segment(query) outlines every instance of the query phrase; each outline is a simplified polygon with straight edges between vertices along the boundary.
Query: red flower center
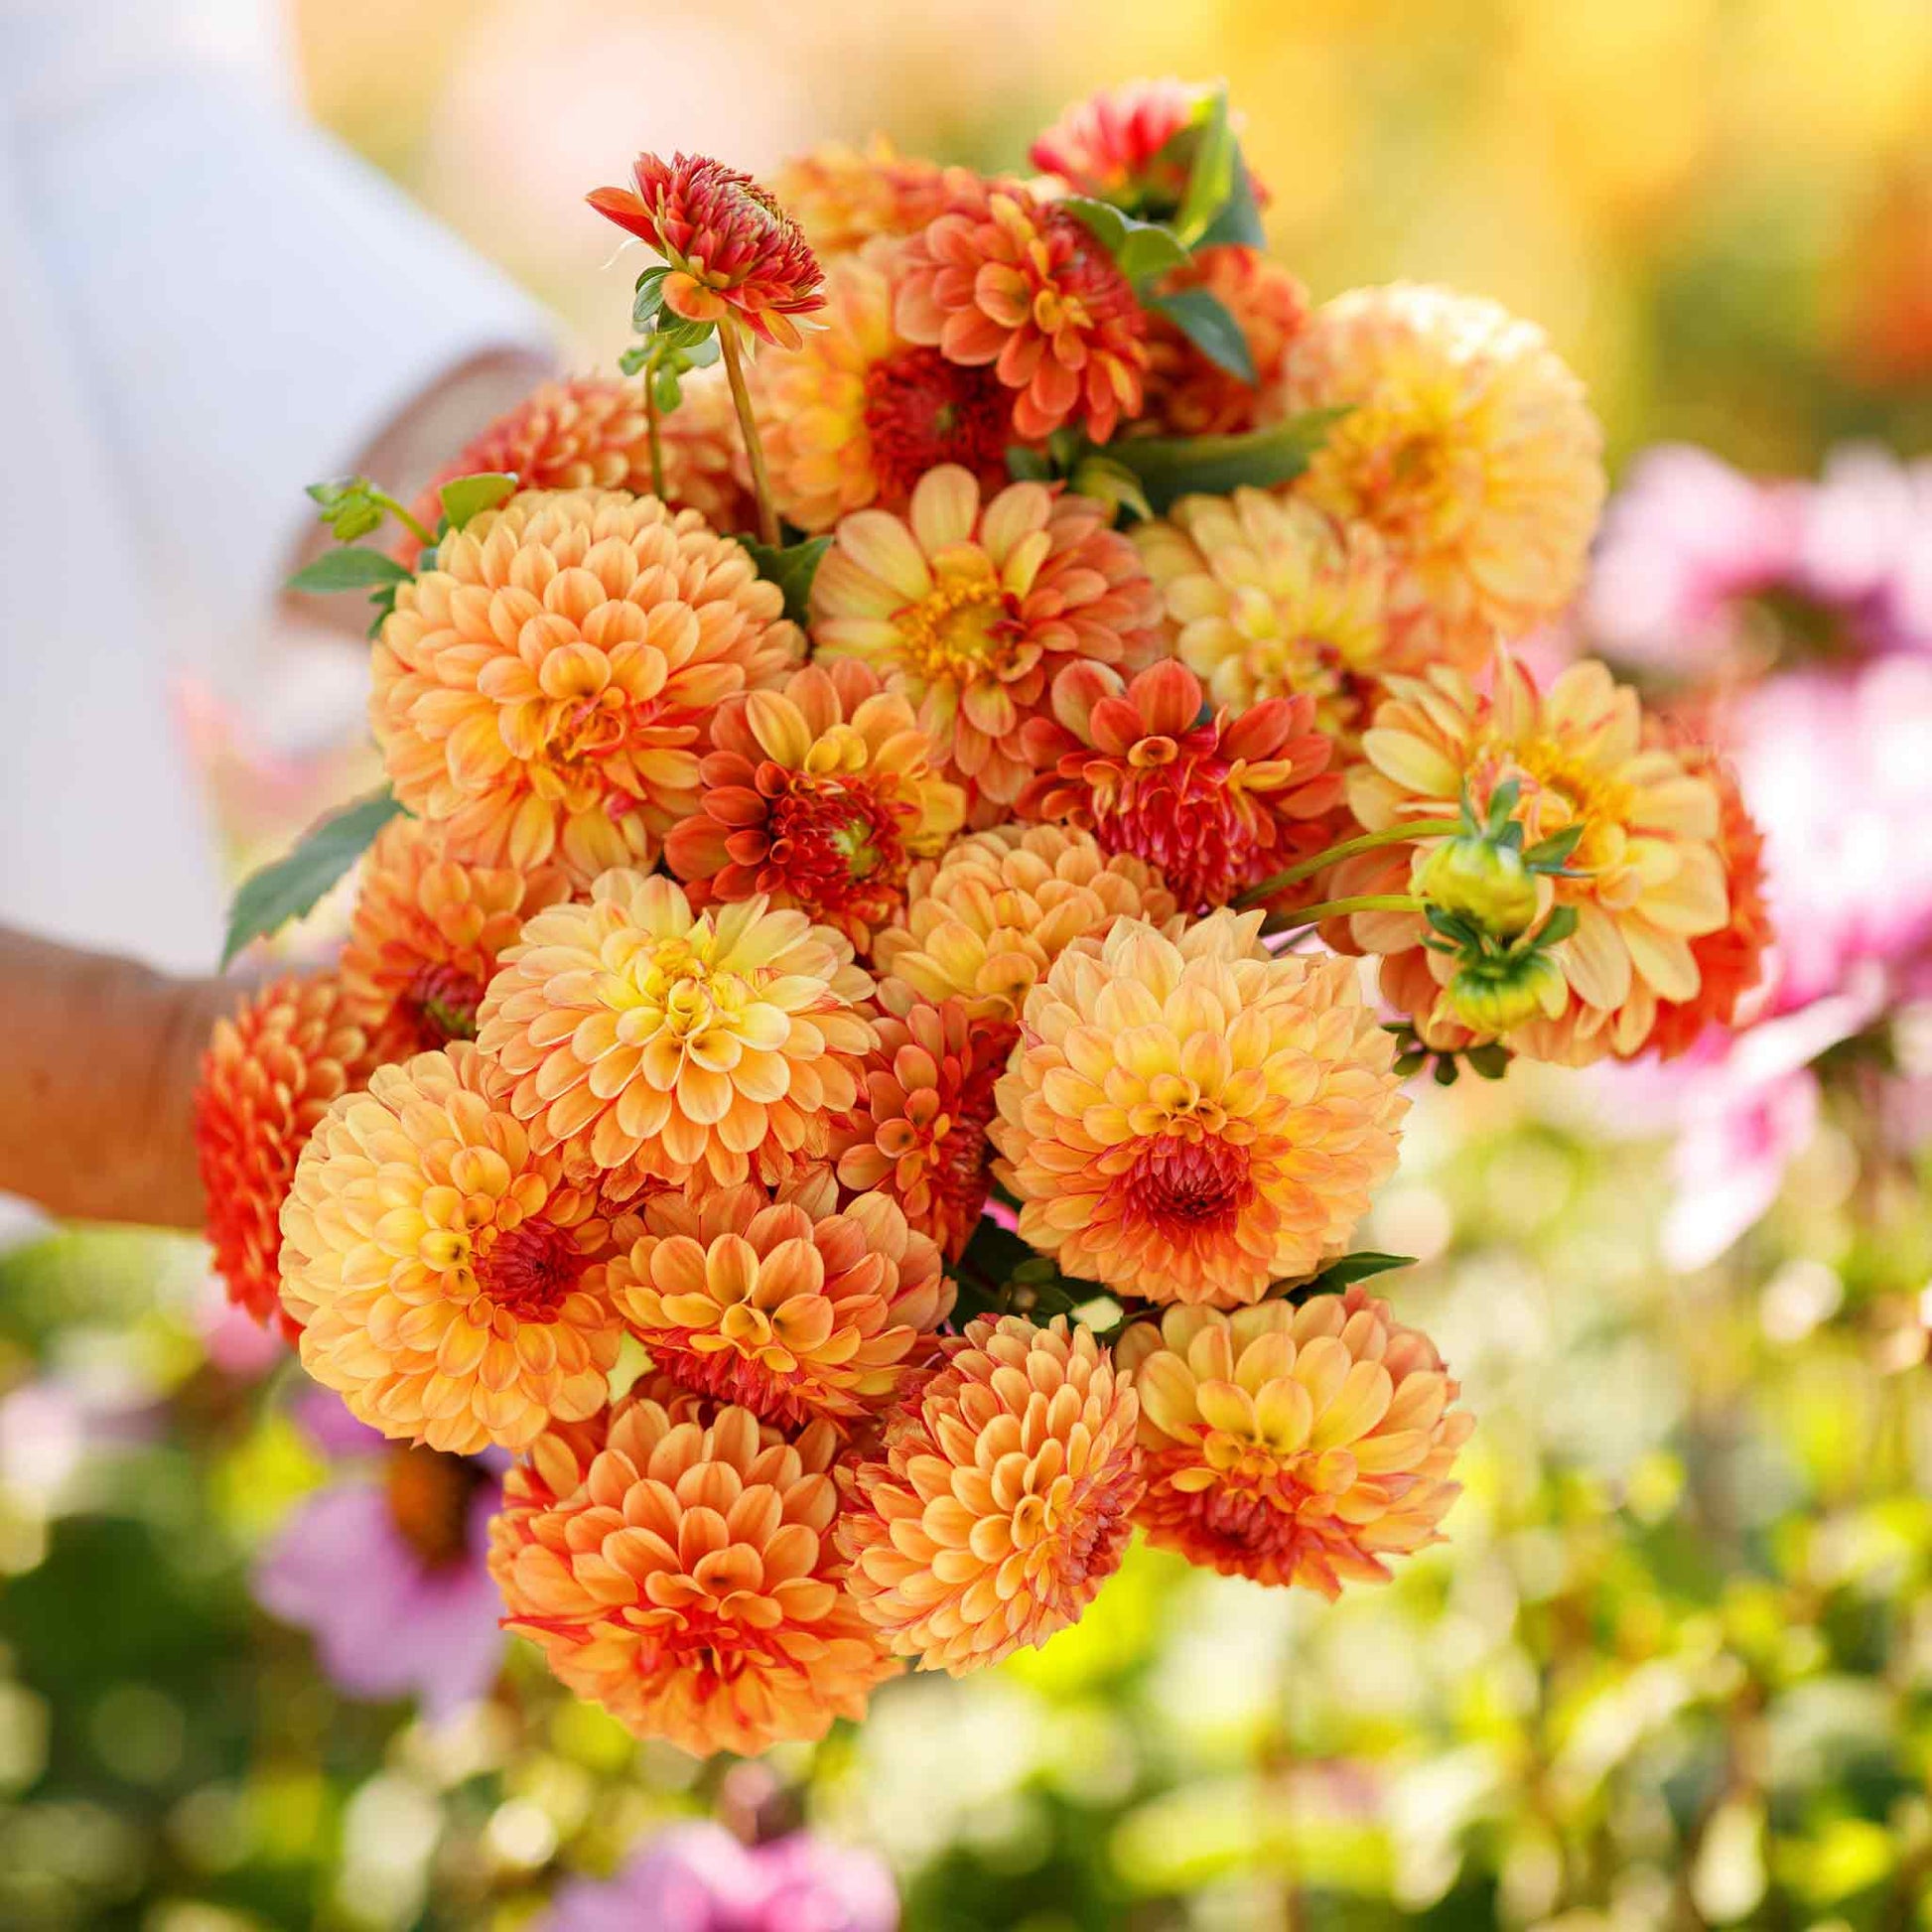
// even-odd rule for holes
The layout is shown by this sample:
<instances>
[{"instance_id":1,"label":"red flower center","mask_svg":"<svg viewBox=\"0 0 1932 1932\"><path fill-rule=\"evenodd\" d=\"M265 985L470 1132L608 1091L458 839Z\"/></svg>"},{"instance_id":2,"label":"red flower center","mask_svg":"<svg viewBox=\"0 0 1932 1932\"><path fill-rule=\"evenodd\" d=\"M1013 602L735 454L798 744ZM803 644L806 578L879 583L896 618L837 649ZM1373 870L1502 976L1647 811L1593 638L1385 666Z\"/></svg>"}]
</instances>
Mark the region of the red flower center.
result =
<instances>
[{"instance_id":1,"label":"red flower center","mask_svg":"<svg viewBox=\"0 0 1932 1932\"><path fill-rule=\"evenodd\" d=\"M476 1264L480 1287L492 1302L524 1320L538 1320L555 1315L583 1273L588 1261L569 1232L544 1220L529 1220L502 1235Z\"/></svg>"},{"instance_id":2,"label":"red flower center","mask_svg":"<svg viewBox=\"0 0 1932 1932\"><path fill-rule=\"evenodd\" d=\"M413 1021L416 1033L425 1050L432 1050L457 1039L475 1039L477 1032L477 1011L484 989L474 976L449 965L425 965L413 976L403 996L403 1008Z\"/></svg>"},{"instance_id":3,"label":"red flower center","mask_svg":"<svg viewBox=\"0 0 1932 1932\"><path fill-rule=\"evenodd\" d=\"M949 362L937 347L910 348L873 365L867 374L865 418L883 501L890 506L904 501L925 472L944 463L965 466L985 483L990 478L1004 479L1005 448L1011 437L1007 392L991 367L965 367Z\"/></svg>"},{"instance_id":4,"label":"red flower center","mask_svg":"<svg viewBox=\"0 0 1932 1932\"><path fill-rule=\"evenodd\" d=\"M1149 1142L1124 1179L1129 1213L1154 1227L1169 1240L1179 1244L1227 1228L1255 1195L1247 1151L1218 1138L1199 1140L1168 1135Z\"/></svg>"},{"instance_id":5,"label":"red flower center","mask_svg":"<svg viewBox=\"0 0 1932 1932\"><path fill-rule=\"evenodd\" d=\"M887 800L872 783L863 780L822 783L797 779L772 803L764 834L763 867L775 873L782 886L809 908L864 913L868 905L891 909L906 868L899 821L904 808Z\"/></svg>"}]
</instances>

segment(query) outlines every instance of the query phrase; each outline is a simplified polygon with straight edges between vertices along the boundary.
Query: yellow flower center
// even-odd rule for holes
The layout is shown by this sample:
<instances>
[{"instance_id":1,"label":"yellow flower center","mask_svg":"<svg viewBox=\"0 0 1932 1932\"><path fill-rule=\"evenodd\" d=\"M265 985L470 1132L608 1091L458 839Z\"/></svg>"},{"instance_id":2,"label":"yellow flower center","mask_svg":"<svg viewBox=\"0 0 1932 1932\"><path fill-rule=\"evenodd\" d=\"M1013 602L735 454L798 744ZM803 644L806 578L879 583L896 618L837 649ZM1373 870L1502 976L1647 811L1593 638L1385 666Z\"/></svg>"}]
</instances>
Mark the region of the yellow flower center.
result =
<instances>
[{"instance_id":1,"label":"yellow flower center","mask_svg":"<svg viewBox=\"0 0 1932 1932\"><path fill-rule=\"evenodd\" d=\"M1553 737L1539 737L1515 744L1493 742L1481 749L1471 771L1471 795L1478 812L1484 811L1498 786L1513 777L1523 786L1516 812L1530 844L1545 839L1581 821L1586 829L1570 863L1576 870L1602 873L1622 864L1627 840L1626 826L1635 801L1627 784Z\"/></svg>"},{"instance_id":2,"label":"yellow flower center","mask_svg":"<svg viewBox=\"0 0 1932 1932\"><path fill-rule=\"evenodd\" d=\"M988 577L942 582L921 600L899 612L895 621L908 665L929 681L969 682L989 669L997 676L1005 670L1016 633L1006 611L1006 597L999 584Z\"/></svg>"},{"instance_id":3,"label":"yellow flower center","mask_svg":"<svg viewBox=\"0 0 1932 1932\"><path fill-rule=\"evenodd\" d=\"M1398 401L1361 403L1336 425L1315 463L1314 493L1345 513L1367 515L1378 527L1424 548L1448 544L1479 511L1479 479L1471 476L1471 457L1450 405L1406 395Z\"/></svg>"}]
</instances>

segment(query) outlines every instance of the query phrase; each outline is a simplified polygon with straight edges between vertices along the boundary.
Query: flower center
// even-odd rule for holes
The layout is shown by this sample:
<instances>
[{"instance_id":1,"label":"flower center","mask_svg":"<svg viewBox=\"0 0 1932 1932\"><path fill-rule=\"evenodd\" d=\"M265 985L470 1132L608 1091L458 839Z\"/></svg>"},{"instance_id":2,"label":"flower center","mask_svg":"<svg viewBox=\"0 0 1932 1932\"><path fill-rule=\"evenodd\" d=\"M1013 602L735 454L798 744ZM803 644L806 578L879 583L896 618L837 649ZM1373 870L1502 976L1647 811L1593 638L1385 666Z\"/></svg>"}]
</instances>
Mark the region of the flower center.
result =
<instances>
[{"instance_id":1,"label":"flower center","mask_svg":"<svg viewBox=\"0 0 1932 1932\"><path fill-rule=\"evenodd\" d=\"M865 425L872 444L873 465L888 502L906 498L921 476L939 464L960 464L983 478L1002 469L1009 430L1007 392L991 368L964 367L948 362L939 348L911 348L872 365L866 376Z\"/></svg>"},{"instance_id":2,"label":"flower center","mask_svg":"<svg viewBox=\"0 0 1932 1932\"><path fill-rule=\"evenodd\" d=\"M892 897L906 870L897 812L871 782L844 780L822 782L800 779L771 806L767 863L780 871L787 889L806 906L840 910Z\"/></svg>"},{"instance_id":3,"label":"flower center","mask_svg":"<svg viewBox=\"0 0 1932 1932\"><path fill-rule=\"evenodd\" d=\"M425 965L413 976L403 996L403 1006L414 1020L416 1034L427 1051L457 1039L475 1039L477 1033L477 1012L483 990L475 977L448 965Z\"/></svg>"},{"instance_id":4,"label":"flower center","mask_svg":"<svg viewBox=\"0 0 1932 1932\"><path fill-rule=\"evenodd\" d=\"M584 1273L588 1260L569 1231L537 1218L504 1232L475 1264L480 1291L497 1306L525 1320L539 1320L555 1315Z\"/></svg>"},{"instance_id":5,"label":"flower center","mask_svg":"<svg viewBox=\"0 0 1932 1932\"><path fill-rule=\"evenodd\" d=\"M1148 1142L1125 1178L1129 1212L1150 1223L1168 1240L1178 1243L1228 1228L1255 1195L1248 1151L1219 1138L1195 1139L1171 1134Z\"/></svg>"},{"instance_id":6,"label":"flower center","mask_svg":"<svg viewBox=\"0 0 1932 1932\"><path fill-rule=\"evenodd\" d=\"M967 682L989 670L999 676L1010 646L1021 633L1009 597L991 577L956 580L941 584L919 602L900 611L895 621L908 665L929 680Z\"/></svg>"},{"instance_id":7,"label":"flower center","mask_svg":"<svg viewBox=\"0 0 1932 1932\"><path fill-rule=\"evenodd\" d=\"M483 1478L481 1466L468 1458L423 1448L400 1446L390 1450L384 1476L385 1495L395 1527L429 1569L445 1568L461 1561L468 1547L471 1500Z\"/></svg>"}]
</instances>

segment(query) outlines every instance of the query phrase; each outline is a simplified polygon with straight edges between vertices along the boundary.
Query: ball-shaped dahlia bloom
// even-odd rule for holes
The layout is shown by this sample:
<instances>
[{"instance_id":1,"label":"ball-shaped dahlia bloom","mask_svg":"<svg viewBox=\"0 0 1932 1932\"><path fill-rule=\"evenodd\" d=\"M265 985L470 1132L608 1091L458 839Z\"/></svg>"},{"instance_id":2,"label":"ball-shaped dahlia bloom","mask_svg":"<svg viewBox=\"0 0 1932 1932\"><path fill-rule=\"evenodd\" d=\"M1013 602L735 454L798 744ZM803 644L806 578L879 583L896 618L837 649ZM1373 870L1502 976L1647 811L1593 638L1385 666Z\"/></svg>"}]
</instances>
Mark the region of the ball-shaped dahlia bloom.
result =
<instances>
[{"instance_id":1,"label":"ball-shaped dahlia bloom","mask_svg":"<svg viewBox=\"0 0 1932 1932\"><path fill-rule=\"evenodd\" d=\"M1228 496L1189 495L1132 532L1139 552L1162 592L1177 655L1203 682L1209 701L1240 713L1265 700L1306 694L1314 699L1316 722L1331 734L1357 733L1378 694L1378 680L1391 670L1417 668L1417 627L1396 603L1398 585L1383 543L1366 523L1339 524L1308 502L1244 486Z\"/></svg>"},{"instance_id":2,"label":"ball-shaped dahlia bloom","mask_svg":"<svg viewBox=\"0 0 1932 1932\"><path fill-rule=\"evenodd\" d=\"M531 492L477 516L439 546L437 567L402 586L374 646L370 719L398 797L410 811L438 826L453 857L530 870L555 860L580 887L610 866L654 859L663 833L698 803L700 740L721 701L783 677L798 646L796 627L784 621L779 588L757 577L749 553L688 511L673 513L655 498L597 492Z\"/></svg>"},{"instance_id":3,"label":"ball-shaped dahlia bloom","mask_svg":"<svg viewBox=\"0 0 1932 1932\"><path fill-rule=\"evenodd\" d=\"M1104 939L1072 945L1027 1000L1022 1040L997 1090L996 1174L1021 1202L1019 1232L1068 1274L1147 1301L1232 1306L1259 1301L1275 1283L1309 1275L1341 1249L1397 1161L1399 1124L1408 1106L1392 1067L1395 1043L1363 997L1353 963L1326 956L1271 954L1259 940L1260 915L1215 912L1170 940L1142 922L1118 922Z\"/></svg>"},{"instance_id":4,"label":"ball-shaped dahlia bloom","mask_svg":"<svg viewBox=\"0 0 1932 1932\"><path fill-rule=\"evenodd\" d=\"M873 951L884 1005L902 1012L916 1002L941 1003L957 997L971 1018L1016 1027L1028 993L1074 939L1102 936L1120 916L1147 920L1173 935L1180 925L1177 903L1152 867L1130 854L1106 854L1091 834L1068 826L1010 824L958 839L936 860L913 868L904 922L880 932Z\"/></svg>"},{"instance_id":5,"label":"ball-shaped dahlia bloom","mask_svg":"<svg viewBox=\"0 0 1932 1932\"><path fill-rule=\"evenodd\" d=\"M589 1427L553 1429L505 1478L505 1508L492 1526L489 1565L507 1608L506 1627L532 1641L566 1688L599 1704L638 1737L661 1738L697 1755L760 1752L776 1742L822 1738L836 1719L859 1720L874 1686L898 1669L841 1587L843 1567L830 1537L840 1502L830 1471L838 1441L828 1425L813 1425L792 1442L772 1438L744 1407L726 1406L709 1421L675 1416L651 1399L631 1396Z\"/></svg>"},{"instance_id":6,"label":"ball-shaped dahlia bloom","mask_svg":"<svg viewBox=\"0 0 1932 1932\"><path fill-rule=\"evenodd\" d=\"M991 367L1013 395L1013 427L1022 440L1038 441L1071 422L1096 442L1107 442L1120 420L1141 413L1149 325L1131 284L1080 218L1015 183L973 183L906 245L894 315L900 334L910 342L937 347L950 362Z\"/></svg>"},{"instance_id":7,"label":"ball-shaped dahlia bloom","mask_svg":"<svg viewBox=\"0 0 1932 1932\"><path fill-rule=\"evenodd\" d=\"M1405 577L1404 597L1430 614L1441 654L1471 668L1502 638L1515 639L1562 611L1580 584L1605 489L1599 427L1579 381L1535 327L1485 300L1437 288L1400 284L1348 292L1321 306L1289 350L1283 396L1290 412L1342 407L1295 489L1344 523L1367 522L1383 537Z\"/></svg>"},{"instance_id":8,"label":"ball-shaped dahlia bloom","mask_svg":"<svg viewBox=\"0 0 1932 1932\"><path fill-rule=\"evenodd\" d=\"M1184 196L1193 157L1191 146L1174 138L1202 123L1211 88L1171 78L1141 78L1106 87L1071 105L1030 147L1032 165L1065 183L1074 194L1108 202L1144 218L1165 219L1177 212ZM1265 195L1256 184L1257 199L1265 203Z\"/></svg>"},{"instance_id":9,"label":"ball-shaped dahlia bloom","mask_svg":"<svg viewBox=\"0 0 1932 1932\"><path fill-rule=\"evenodd\" d=\"M795 349L802 339L795 318L814 314L823 307L821 267L796 223L775 199L749 176L709 157L675 154L669 162L645 152L632 165L632 189L602 188L587 197L592 207L661 255L671 270L662 283L663 305L686 323L727 323L773 346Z\"/></svg>"},{"instance_id":10,"label":"ball-shaped dahlia bloom","mask_svg":"<svg viewBox=\"0 0 1932 1932\"><path fill-rule=\"evenodd\" d=\"M1289 269L1259 250L1236 243L1205 248L1161 280L1164 297L1199 289L1219 301L1243 337L1257 378L1250 384L1206 355L1175 322L1158 310L1150 314L1144 408L1135 429L1156 435L1191 437L1245 433L1280 421L1285 412L1281 386L1289 348L1309 321L1310 307L1306 287Z\"/></svg>"},{"instance_id":11,"label":"ball-shaped dahlia bloom","mask_svg":"<svg viewBox=\"0 0 1932 1932\"><path fill-rule=\"evenodd\" d=\"M880 1450L840 1470L850 1501L836 1533L851 1561L846 1586L860 1610L896 1653L958 1677L1045 1639L1075 1620L1122 1559L1142 1482L1135 1443L1138 1412L1134 1393L1090 1330L1057 1318L1045 1328L1012 1315L974 1321L948 1348L945 1366L889 1418Z\"/></svg>"},{"instance_id":12,"label":"ball-shaped dahlia bloom","mask_svg":"<svg viewBox=\"0 0 1932 1932\"><path fill-rule=\"evenodd\" d=\"M749 386L769 470L774 502L785 519L805 531L829 530L844 513L872 505L901 512L920 478L943 463L963 466L991 493L1007 483L1006 448L1014 441L1010 394L991 369L949 361L938 348L911 344L897 332L893 319L900 249L882 240L834 262L828 274L825 322L794 355L763 358L749 375Z\"/></svg>"},{"instance_id":13,"label":"ball-shaped dahlia bloom","mask_svg":"<svg viewBox=\"0 0 1932 1932\"><path fill-rule=\"evenodd\" d=\"M761 1188L748 1184L711 1191L701 1201L670 1193L652 1198L641 1207L642 1233L594 1280L643 1342L656 1366L684 1385L789 1428L822 1417L842 1426L890 1405L908 1374L919 1366L954 1300L937 1248L883 1194L855 1200L846 1211L811 1212L799 1199L771 1200Z\"/></svg>"},{"instance_id":14,"label":"ball-shaped dahlia bloom","mask_svg":"<svg viewBox=\"0 0 1932 1932\"><path fill-rule=\"evenodd\" d=\"M1577 928L1548 951L1565 980L1545 1009L1500 1034L1507 1045L1526 1056L1574 1064L1642 1052L1663 1004L1695 1001L1702 983L1695 941L1724 929L1729 916L1719 788L1670 749L1645 745L1638 697L1593 660L1571 665L1543 695L1525 669L1504 655L1485 694L1459 672L1441 666L1422 679L1394 678L1363 739L1364 761L1350 772L1349 803L1364 829L1379 832L1409 820L1453 819L1465 797L1479 816L1506 781L1520 786L1513 813L1527 845L1582 826L1567 877L1538 879L1541 905L1574 907ZM1424 948L1430 930L1420 913L1357 912L1335 931L1336 942L1379 956L1382 994L1415 1021L1427 1043L1447 1049L1497 1036L1481 1010L1450 998L1457 959ZM1424 874L1439 840L1430 839L1362 855L1336 866L1325 888L1335 898L1404 891Z\"/></svg>"},{"instance_id":15,"label":"ball-shaped dahlia bloom","mask_svg":"<svg viewBox=\"0 0 1932 1932\"><path fill-rule=\"evenodd\" d=\"M840 143L825 144L780 163L771 178L774 195L799 224L809 244L823 261L857 250L876 237L903 237L916 233L943 210L969 174L922 158L900 156L888 138L876 134L863 149Z\"/></svg>"},{"instance_id":16,"label":"ball-shaped dahlia bloom","mask_svg":"<svg viewBox=\"0 0 1932 1932\"><path fill-rule=\"evenodd\" d=\"M1021 741L1023 726L1043 710L1056 669L1079 661L1137 670L1158 649L1159 601L1131 543L1108 527L1102 505L1032 483L1014 483L985 501L975 477L957 465L930 471L914 488L905 518L873 508L843 518L813 582L812 633L823 657L852 656L868 662L915 704L920 727L936 745L950 748L950 770L995 806L1011 804L1033 773Z\"/></svg>"},{"instance_id":17,"label":"ball-shaped dahlia bloom","mask_svg":"<svg viewBox=\"0 0 1932 1932\"><path fill-rule=\"evenodd\" d=\"M302 1360L312 1378L341 1393L352 1414L384 1435L468 1454L492 1444L520 1450L554 1418L579 1421L603 1407L622 1328L607 1302L585 1291L582 1277L609 1235L591 1193L565 1185L558 1161L535 1154L522 1124L487 1096L492 1077L473 1043L376 1069L366 1092L338 1100L305 1146L282 1215L282 1304L302 1328Z\"/></svg>"},{"instance_id":18,"label":"ball-shaped dahlia bloom","mask_svg":"<svg viewBox=\"0 0 1932 1932\"><path fill-rule=\"evenodd\" d=\"M1141 1408L1140 1437L1148 1485L1135 1517L1151 1543L1175 1550L1192 1563L1269 1585L1303 1584L1333 1599L1344 1583L1389 1581L1387 1558L1442 1541L1437 1526L1460 1489L1448 1475L1474 1419L1449 1407L1459 1391L1430 1341L1356 1285L1343 1295L1317 1296L1298 1308L1278 1299L1231 1313L1183 1307L1129 1326L1117 1346L1117 1362L1132 1373Z\"/></svg>"},{"instance_id":19,"label":"ball-shaped dahlia bloom","mask_svg":"<svg viewBox=\"0 0 1932 1932\"><path fill-rule=\"evenodd\" d=\"M748 1179L756 1156L762 1172L794 1153L823 1154L830 1116L854 1105L862 1061L875 1042L874 1027L860 1010L874 989L842 935L791 910L772 910L761 896L695 913L682 890L666 879L617 869L599 878L589 899L538 913L503 958L480 1011L479 1042L503 1079L507 1104L541 1151L562 1150L573 1174L595 1175L614 1197L650 1179L681 1184L701 1171L727 1185Z\"/></svg>"},{"instance_id":20,"label":"ball-shaped dahlia bloom","mask_svg":"<svg viewBox=\"0 0 1932 1932\"><path fill-rule=\"evenodd\" d=\"M858 1195L855 1207L872 1198L896 1203L911 1226L935 1242L948 1261L959 1259L978 1223L989 1192L991 1152L986 1130L994 1109L994 1089L1018 1033L1011 1025L974 1018L965 1002L954 997L937 1006L921 1002L879 1021L879 1044L867 1062L860 1101L832 1133L830 1149L840 1186Z\"/></svg>"},{"instance_id":21,"label":"ball-shaped dahlia bloom","mask_svg":"<svg viewBox=\"0 0 1932 1932\"><path fill-rule=\"evenodd\" d=\"M376 1045L375 1060L388 1062L475 1036L478 1007L500 953L516 939L527 916L568 897L568 882L555 867L526 873L516 867L474 865L447 857L435 826L401 816L383 827L362 862L349 933L338 967L345 991L361 1006Z\"/></svg>"},{"instance_id":22,"label":"ball-shaped dahlia bloom","mask_svg":"<svg viewBox=\"0 0 1932 1932\"><path fill-rule=\"evenodd\" d=\"M886 691L875 671L858 660L842 660L798 670L780 689L756 692L722 705L711 726L711 749L700 764L700 809L670 831L664 857L696 906L763 895L774 906L794 907L842 931L861 952L870 946L875 929L903 910L907 874L916 856L932 852L961 827L965 793L933 771L934 751L904 697Z\"/></svg>"},{"instance_id":23,"label":"ball-shaped dahlia bloom","mask_svg":"<svg viewBox=\"0 0 1932 1932\"><path fill-rule=\"evenodd\" d=\"M1309 694L1263 700L1237 715L1224 708L1207 713L1200 679L1182 664L1169 659L1125 682L1102 664L1071 665L1053 683L1052 718L1029 721L1024 744L1038 772L1017 800L1022 817L1069 823L1091 832L1106 852L1134 854L1155 867L1187 913L1209 910L1331 842L1343 792L1343 777L1329 769L1333 741L1315 728L1315 700Z\"/></svg>"},{"instance_id":24,"label":"ball-shaped dahlia bloom","mask_svg":"<svg viewBox=\"0 0 1932 1932\"><path fill-rule=\"evenodd\" d=\"M204 1057L194 1105L194 1135L207 1203L207 1233L229 1300L264 1324L275 1318L292 1341L300 1321L282 1307L280 1296L280 1216L302 1150L334 1101L361 1087L377 1062L365 1008L334 974L283 978L242 1001L233 1016L217 1020Z\"/></svg>"}]
</instances>

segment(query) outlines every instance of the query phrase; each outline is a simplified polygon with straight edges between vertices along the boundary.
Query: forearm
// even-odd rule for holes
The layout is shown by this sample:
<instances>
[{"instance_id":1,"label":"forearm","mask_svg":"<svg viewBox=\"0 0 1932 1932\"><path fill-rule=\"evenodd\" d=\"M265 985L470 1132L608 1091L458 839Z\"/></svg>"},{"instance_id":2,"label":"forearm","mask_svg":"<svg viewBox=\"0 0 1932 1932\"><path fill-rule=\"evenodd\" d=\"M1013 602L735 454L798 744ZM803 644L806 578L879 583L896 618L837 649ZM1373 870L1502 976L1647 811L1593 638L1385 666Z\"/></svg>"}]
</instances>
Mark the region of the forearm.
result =
<instances>
[{"instance_id":1,"label":"forearm","mask_svg":"<svg viewBox=\"0 0 1932 1932\"><path fill-rule=\"evenodd\" d=\"M238 988L220 980L173 980L130 961L79 951L0 927L0 1014L5 1021L6 1050L0 1053L0 1193L20 1194L57 1216L190 1228L202 1224L203 1204L192 1132L193 1097L201 1055L215 1017L236 1002Z\"/></svg>"}]
</instances>

